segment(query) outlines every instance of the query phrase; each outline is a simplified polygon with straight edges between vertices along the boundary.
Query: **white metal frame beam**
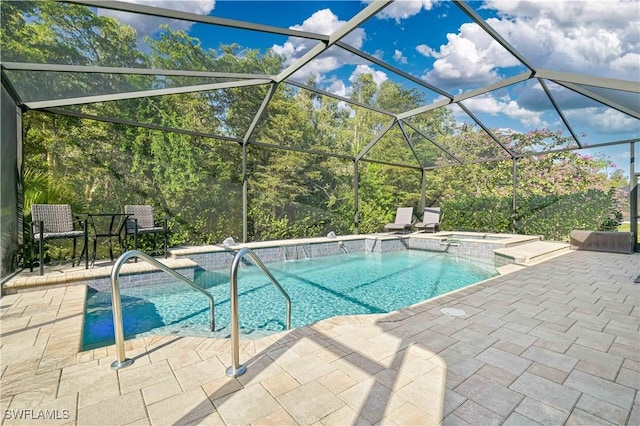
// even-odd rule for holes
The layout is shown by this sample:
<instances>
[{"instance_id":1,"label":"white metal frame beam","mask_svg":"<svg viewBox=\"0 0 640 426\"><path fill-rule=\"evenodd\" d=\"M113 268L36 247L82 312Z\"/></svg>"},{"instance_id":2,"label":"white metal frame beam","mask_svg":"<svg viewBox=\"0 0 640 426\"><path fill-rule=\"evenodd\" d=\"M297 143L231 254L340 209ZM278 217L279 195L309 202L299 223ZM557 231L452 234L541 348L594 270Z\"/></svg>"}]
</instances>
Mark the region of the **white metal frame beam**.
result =
<instances>
[{"instance_id":1,"label":"white metal frame beam","mask_svg":"<svg viewBox=\"0 0 640 426\"><path fill-rule=\"evenodd\" d=\"M72 98L56 100L28 102L23 104L30 109L36 109L104 102L149 97L177 94L198 92L232 88L269 84L273 81L264 79L256 79L254 80L248 80L191 86L162 89L138 91L112 94Z\"/></svg>"},{"instance_id":2,"label":"white metal frame beam","mask_svg":"<svg viewBox=\"0 0 640 426\"><path fill-rule=\"evenodd\" d=\"M328 41L330 36L321 34L289 29L222 18L205 15L201 15L177 10L113 0L54 0L59 2L72 3L87 6L145 15L205 24L209 24L233 28L284 35L287 36Z\"/></svg>"}]
</instances>

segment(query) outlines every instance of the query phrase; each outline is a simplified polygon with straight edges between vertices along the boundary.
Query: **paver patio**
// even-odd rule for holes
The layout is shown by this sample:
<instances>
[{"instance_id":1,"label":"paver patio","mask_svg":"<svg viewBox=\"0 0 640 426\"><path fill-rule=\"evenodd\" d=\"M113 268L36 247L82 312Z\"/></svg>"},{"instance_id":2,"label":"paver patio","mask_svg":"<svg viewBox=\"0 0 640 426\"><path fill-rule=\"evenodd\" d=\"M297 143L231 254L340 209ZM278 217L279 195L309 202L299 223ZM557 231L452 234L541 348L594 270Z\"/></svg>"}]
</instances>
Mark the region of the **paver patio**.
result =
<instances>
[{"instance_id":1,"label":"paver patio","mask_svg":"<svg viewBox=\"0 0 640 426\"><path fill-rule=\"evenodd\" d=\"M237 379L225 377L225 369L230 363L230 348L228 340L171 336L142 338L126 341L127 356L136 359L132 366L116 371L109 369L116 357L114 346L79 352L86 286L80 285L2 296L1 387L2 424L69 424L88 425L141 424L162 425L185 424L325 424L475 425L582 424L640 425L640 285L633 282L640 273L640 254L628 255L575 251L390 314L332 318L313 325L257 340L242 340L240 360L249 370ZM443 307L464 310L462 317L441 313Z\"/></svg>"}]
</instances>

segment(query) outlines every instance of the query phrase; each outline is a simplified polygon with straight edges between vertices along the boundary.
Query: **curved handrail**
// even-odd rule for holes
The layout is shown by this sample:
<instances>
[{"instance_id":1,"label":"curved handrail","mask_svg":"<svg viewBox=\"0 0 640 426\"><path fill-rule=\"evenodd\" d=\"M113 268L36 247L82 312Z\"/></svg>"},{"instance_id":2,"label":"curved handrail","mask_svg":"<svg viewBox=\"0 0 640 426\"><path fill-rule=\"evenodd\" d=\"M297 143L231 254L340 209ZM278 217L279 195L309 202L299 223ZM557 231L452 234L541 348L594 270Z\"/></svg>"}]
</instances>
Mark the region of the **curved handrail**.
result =
<instances>
[{"instance_id":1,"label":"curved handrail","mask_svg":"<svg viewBox=\"0 0 640 426\"><path fill-rule=\"evenodd\" d=\"M209 299L210 309L210 326L212 331L215 331L214 300L212 295L187 278L168 267L151 256L138 250L130 250L119 257L112 268L111 274L112 296L114 327L115 340L118 359L111 364L111 369L118 369L126 367L132 364L134 360L125 358L124 338L120 291L118 282L120 270L126 261L133 257L141 259L163 271L168 273L178 280L183 281L195 290L199 291Z\"/></svg>"},{"instance_id":2,"label":"curved handrail","mask_svg":"<svg viewBox=\"0 0 640 426\"><path fill-rule=\"evenodd\" d=\"M291 301L289 296L255 253L251 249L244 247L237 252L231 265L230 278L230 309L232 352L232 366L227 368L226 372L227 376L234 377L240 376L246 371L246 367L239 364L239 336L238 313L238 300L237 277L240 260L246 255L250 256L254 262L267 276L284 297L286 301L286 329L289 330L291 323Z\"/></svg>"}]
</instances>

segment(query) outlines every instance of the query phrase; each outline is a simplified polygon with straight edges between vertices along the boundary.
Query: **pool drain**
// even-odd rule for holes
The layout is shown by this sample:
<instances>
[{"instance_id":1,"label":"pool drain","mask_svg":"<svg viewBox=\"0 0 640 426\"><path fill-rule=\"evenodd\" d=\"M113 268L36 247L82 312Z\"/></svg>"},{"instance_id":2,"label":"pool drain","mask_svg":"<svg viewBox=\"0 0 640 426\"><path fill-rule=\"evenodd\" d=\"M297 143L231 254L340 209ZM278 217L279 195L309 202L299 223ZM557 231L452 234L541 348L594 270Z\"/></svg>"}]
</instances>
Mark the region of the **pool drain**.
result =
<instances>
[{"instance_id":1,"label":"pool drain","mask_svg":"<svg viewBox=\"0 0 640 426\"><path fill-rule=\"evenodd\" d=\"M456 316L463 316L467 313L463 310L454 308L443 308L439 311L445 315Z\"/></svg>"}]
</instances>

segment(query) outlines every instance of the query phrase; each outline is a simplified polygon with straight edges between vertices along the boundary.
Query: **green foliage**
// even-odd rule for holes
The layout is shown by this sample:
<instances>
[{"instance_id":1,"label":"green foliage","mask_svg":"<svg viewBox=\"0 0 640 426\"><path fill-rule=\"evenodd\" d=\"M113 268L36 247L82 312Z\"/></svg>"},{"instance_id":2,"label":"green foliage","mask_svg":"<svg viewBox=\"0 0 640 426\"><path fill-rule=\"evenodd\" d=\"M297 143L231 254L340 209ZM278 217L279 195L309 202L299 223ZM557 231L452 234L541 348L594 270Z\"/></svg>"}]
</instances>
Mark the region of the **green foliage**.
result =
<instances>
[{"instance_id":1,"label":"green foliage","mask_svg":"<svg viewBox=\"0 0 640 426\"><path fill-rule=\"evenodd\" d=\"M518 200L518 207L515 218L516 233L530 235L541 235L547 240L568 241L570 232L575 229L584 230L616 230L621 223L622 215L617 206L613 191L607 193L593 189L582 192L562 195L534 195ZM467 196L448 200L442 203L443 215L441 229L507 233L512 231L511 197L484 196L476 197Z\"/></svg>"},{"instance_id":2,"label":"green foliage","mask_svg":"<svg viewBox=\"0 0 640 426\"><path fill-rule=\"evenodd\" d=\"M499 233L510 232L511 228L511 198L486 195L484 196L464 196L448 199L441 204L441 230L449 230L488 232Z\"/></svg>"}]
</instances>

